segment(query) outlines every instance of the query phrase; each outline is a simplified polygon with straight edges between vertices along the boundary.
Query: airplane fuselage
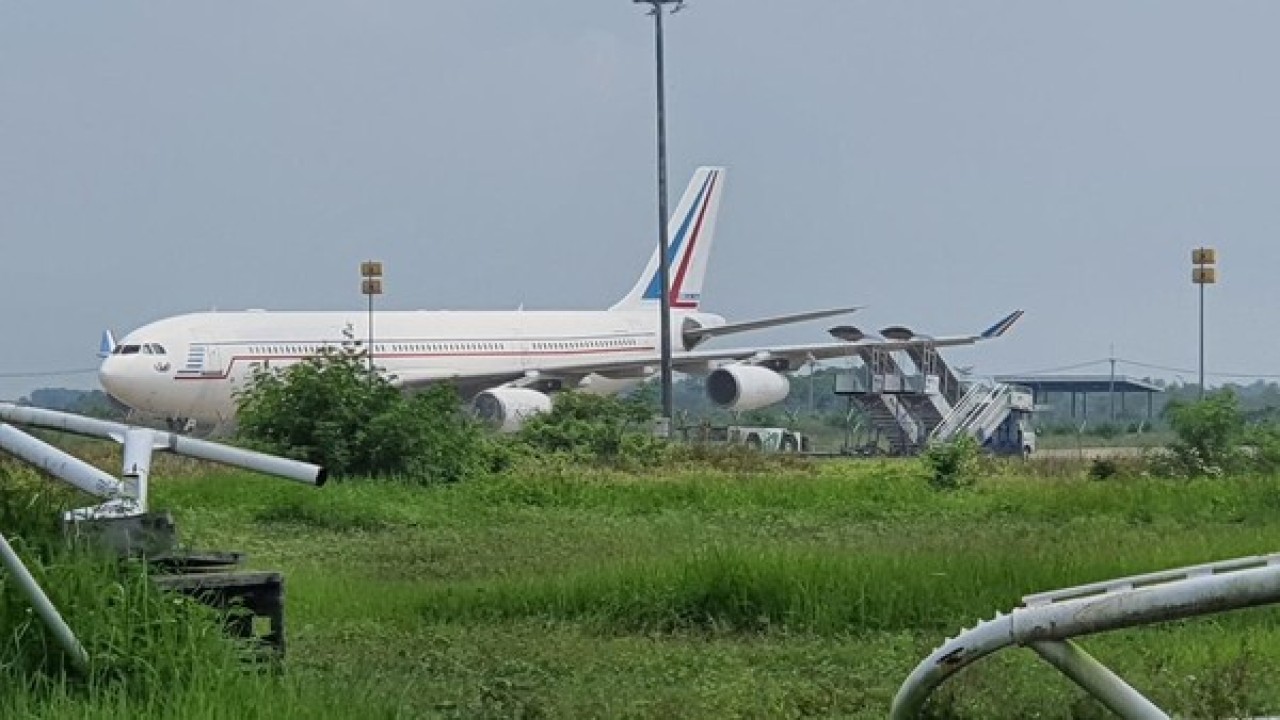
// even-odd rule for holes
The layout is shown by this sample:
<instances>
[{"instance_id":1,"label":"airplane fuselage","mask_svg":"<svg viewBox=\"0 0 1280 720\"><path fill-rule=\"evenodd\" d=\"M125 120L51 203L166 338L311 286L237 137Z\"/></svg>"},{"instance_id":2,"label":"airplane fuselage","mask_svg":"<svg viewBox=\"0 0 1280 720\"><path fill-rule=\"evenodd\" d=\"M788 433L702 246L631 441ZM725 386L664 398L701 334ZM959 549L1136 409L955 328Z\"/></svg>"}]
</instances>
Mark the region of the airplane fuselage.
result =
<instances>
[{"instance_id":1,"label":"airplane fuselage","mask_svg":"<svg viewBox=\"0 0 1280 720\"><path fill-rule=\"evenodd\" d=\"M371 335L368 312L285 312L247 311L194 313L167 318L139 328L120 340L99 371L102 385L112 396L139 411L217 423L234 417L237 393L246 387L257 370L286 367L329 348L366 353ZM372 353L376 367L388 375L413 384L450 379L519 377L551 362L562 369L614 361L652 361L659 345L658 314L650 311L614 310L606 311L378 311L373 314ZM723 318L705 313L672 311L673 349L689 349L680 334L687 321L705 327L724 323ZM607 373L593 375L587 389L608 393L632 386L647 374L633 369L610 377Z\"/></svg>"}]
</instances>

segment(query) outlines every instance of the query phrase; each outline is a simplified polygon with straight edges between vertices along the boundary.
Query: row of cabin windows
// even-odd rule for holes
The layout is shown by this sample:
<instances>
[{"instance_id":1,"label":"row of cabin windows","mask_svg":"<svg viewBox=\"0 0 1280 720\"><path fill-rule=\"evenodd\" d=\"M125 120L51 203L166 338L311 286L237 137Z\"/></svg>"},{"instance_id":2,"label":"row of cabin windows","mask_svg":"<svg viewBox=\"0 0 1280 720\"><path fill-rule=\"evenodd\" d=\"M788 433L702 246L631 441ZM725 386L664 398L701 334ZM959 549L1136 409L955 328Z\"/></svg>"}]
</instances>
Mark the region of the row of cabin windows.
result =
<instances>
[{"instance_id":1,"label":"row of cabin windows","mask_svg":"<svg viewBox=\"0 0 1280 720\"><path fill-rule=\"evenodd\" d=\"M157 343L146 343L141 345L135 344L117 346L112 350L112 354L121 355L145 354L148 355L163 355L167 354L166 349L161 345Z\"/></svg>"},{"instance_id":2,"label":"row of cabin windows","mask_svg":"<svg viewBox=\"0 0 1280 720\"><path fill-rule=\"evenodd\" d=\"M497 342L456 342L452 343L385 344L374 344L374 353L399 352L493 351L507 350L506 344ZM533 342L533 350L601 349L636 346L638 342L633 338L621 339L545 342ZM273 345L251 346L249 351L255 354L273 355L278 354L312 354L327 346L320 344L303 344L299 345Z\"/></svg>"},{"instance_id":3,"label":"row of cabin windows","mask_svg":"<svg viewBox=\"0 0 1280 720\"><path fill-rule=\"evenodd\" d=\"M588 349L605 349L623 347L634 347L639 343L633 338L625 338L621 339L591 340L544 342L533 342L532 350L565 350Z\"/></svg>"},{"instance_id":4,"label":"row of cabin windows","mask_svg":"<svg viewBox=\"0 0 1280 720\"><path fill-rule=\"evenodd\" d=\"M399 352L423 352L504 350L504 344L493 342L469 342L461 343L374 344L374 353ZM301 345L274 345L250 346L250 352L257 354L313 354L326 347L337 347L318 344L303 344Z\"/></svg>"}]
</instances>

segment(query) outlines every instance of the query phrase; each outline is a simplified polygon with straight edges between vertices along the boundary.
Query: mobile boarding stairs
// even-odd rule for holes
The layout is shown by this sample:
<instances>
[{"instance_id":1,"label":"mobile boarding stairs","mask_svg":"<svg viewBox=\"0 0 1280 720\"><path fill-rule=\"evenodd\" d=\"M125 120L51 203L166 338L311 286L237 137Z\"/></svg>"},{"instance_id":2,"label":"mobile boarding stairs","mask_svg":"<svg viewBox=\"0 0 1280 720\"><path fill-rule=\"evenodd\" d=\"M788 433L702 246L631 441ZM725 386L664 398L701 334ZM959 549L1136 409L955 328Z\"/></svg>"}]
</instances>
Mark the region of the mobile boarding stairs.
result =
<instances>
[{"instance_id":1,"label":"mobile boarding stairs","mask_svg":"<svg viewBox=\"0 0 1280 720\"><path fill-rule=\"evenodd\" d=\"M157 572L151 578L161 587L194 597L221 609L240 605L252 615L227 616L228 633L254 642L277 658L284 653L283 602L283 579L278 572L236 572L228 570L244 558L237 553L188 554L176 552L176 531L167 513L148 513L148 482L153 451L160 450L212 462L226 464L319 487L325 483L326 471L318 466L175 434L61 412L0 403L0 449L105 502L67 512L62 521L69 532L85 535L123 557L144 556ZM77 668L83 669L90 661L86 651L6 539L0 533L0 563ZM18 424L113 440L123 445L123 469L119 479L6 423ZM252 616L264 617L269 624L267 635L256 635Z\"/></svg>"},{"instance_id":2,"label":"mobile boarding stairs","mask_svg":"<svg viewBox=\"0 0 1280 720\"><path fill-rule=\"evenodd\" d=\"M1012 646L1027 646L1120 717L1138 719L1169 718L1167 714L1073 642L1073 637L1280 602L1280 554L1242 558L1122 578L1026 596L1019 607L950 637L914 669L895 695L890 715L893 720L917 718L931 693L951 676L989 655Z\"/></svg>"},{"instance_id":3,"label":"mobile boarding stairs","mask_svg":"<svg viewBox=\"0 0 1280 720\"><path fill-rule=\"evenodd\" d=\"M1034 409L1034 397L1028 389L983 378L959 379L934 347L924 347L894 352L869 346L859 351L860 366L836 376L836 392L857 403L876 436L885 440L892 455L916 453L929 443L951 441L963 436L973 437L987 449L1003 454L1026 455L1035 447L1029 420Z\"/></svg>"}]
</instances>

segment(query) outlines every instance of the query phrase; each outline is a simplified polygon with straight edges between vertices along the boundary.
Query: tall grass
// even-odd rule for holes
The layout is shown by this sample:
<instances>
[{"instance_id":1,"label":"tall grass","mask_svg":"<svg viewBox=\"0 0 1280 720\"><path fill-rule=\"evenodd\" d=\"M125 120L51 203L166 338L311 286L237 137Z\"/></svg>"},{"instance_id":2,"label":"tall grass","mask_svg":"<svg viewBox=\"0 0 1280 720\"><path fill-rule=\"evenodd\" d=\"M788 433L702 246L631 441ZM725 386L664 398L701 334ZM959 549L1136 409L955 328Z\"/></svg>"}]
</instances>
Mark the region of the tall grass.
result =
<instances>
[{"instance_id":1,"label":"tall grass","mask_svg":"<svg viewBox=\"0 0 1280 720\"><path fill-rule=\"evenodd\" d=\"M607 632L764 632L776 630L834 635L906 630L950 631L999 610L1008 610L1031 592L1253 552L1256 539L1252 533L1231 533L1206 548L1144 543L1121 555L1095 552L1098 544L1135 540L1133 532L1110 530L1099 524L1094 541L1075 541L1062 537L1000 542L993 535L925 546L823 549L795 544L744 547L718 546L670 557L629 558L560 575L524 575L450 584L425 593L423 616L435 622L478 623L527 618L585 622Z\"/></svg>"},{"instance_id":2,"label":"tall grass","mask_svg":"<svg viewBox=\"0 0 1280 720\"><path fill-rule=\"evenodd\" d=\"M212 610L189 599L160 592L150 580L146 564L135 560L123 560L62 536L57 518L77 498L20 466L0 465L0 525L27 567L88 652L90 665L81 671L74 668L60 646L29 605L29 601L7 577L0 578L0 683L10 690L0 696L0 716L18 718L36 706L83 701L126 708L162 706L197 686L225 681L237 683L244 674L236 647L221 634L221 618Z\"/></svg>"},{"instance_id":3,"label":"tall grass","mask_svg":"<svg viewBox=\"0 0 1280 720\"><path fill-rule=\"evenodd\" d=\"M994 464L972 489L935 492L914 462L804 463L769 467L689 461L673 469L639 473L543 462L475 481L429 488L389 482L336 483L319 490L237 473L155 478L154 496L202 546L248 550L260 566L284 570L289 581L290 661L278 677L242 672L212 617L154 592L139 568L107 562L66 544L55 526L58 509L85 503L30 475L0 481L0 528L14 537L96 659L88 677L71 674L7 587L0 596L0 680L0 717L212 717L805 716L883 717L897 684L928 649L962 626L1016 604L1027 593L1127 574L1280 549L1280 477L1247 477L1186 482L1130 476L1090 482L1079 465L1049 479L1027 475L1024 464ZM1269 689L1280 624L1266 608L1209 621L1090 638L1088 648L1174 709L1202 716L1241 715L1279 708L1280 692ZM1091 716L1070 685L1015 652L992 659L957 679L950 711L960 717Z\"/></svg>"}]
</instances>

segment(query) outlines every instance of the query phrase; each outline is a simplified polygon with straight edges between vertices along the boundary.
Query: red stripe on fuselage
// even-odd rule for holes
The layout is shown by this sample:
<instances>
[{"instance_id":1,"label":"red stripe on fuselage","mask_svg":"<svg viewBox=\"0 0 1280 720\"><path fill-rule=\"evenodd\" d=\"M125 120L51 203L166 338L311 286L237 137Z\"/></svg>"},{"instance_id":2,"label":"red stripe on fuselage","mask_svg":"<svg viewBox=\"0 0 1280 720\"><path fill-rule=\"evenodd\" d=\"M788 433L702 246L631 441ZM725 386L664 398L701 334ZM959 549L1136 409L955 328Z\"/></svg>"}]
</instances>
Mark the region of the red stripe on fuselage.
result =
<instances>
[{"instance_id":1,"label":"red stripe on fuselage","mask_svg":"<svg viewBox=\"0 0 1280 720\"><path fill-rule=\"evenodd\" d=\"M510 357L514 356L535 357L602 354L653 351L655 346L639 346L632 347L597 349L542 350L525 352L513 351L479 352L407 353L374 353L375 362L380 359L427 358L436 357ZM175 375L174 380L224 380L229 378L237 361L253 362L278 360L287 361L301 361L316 355L237 355L232 357L226 371L219 374Z\"/></svg>"}]
</instances>

